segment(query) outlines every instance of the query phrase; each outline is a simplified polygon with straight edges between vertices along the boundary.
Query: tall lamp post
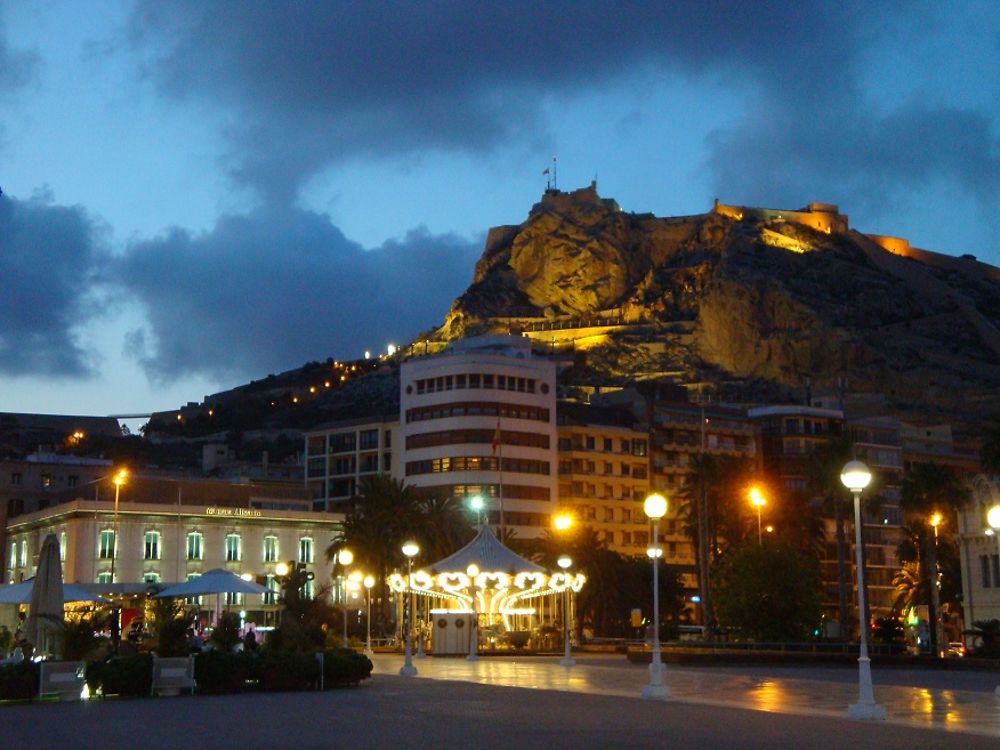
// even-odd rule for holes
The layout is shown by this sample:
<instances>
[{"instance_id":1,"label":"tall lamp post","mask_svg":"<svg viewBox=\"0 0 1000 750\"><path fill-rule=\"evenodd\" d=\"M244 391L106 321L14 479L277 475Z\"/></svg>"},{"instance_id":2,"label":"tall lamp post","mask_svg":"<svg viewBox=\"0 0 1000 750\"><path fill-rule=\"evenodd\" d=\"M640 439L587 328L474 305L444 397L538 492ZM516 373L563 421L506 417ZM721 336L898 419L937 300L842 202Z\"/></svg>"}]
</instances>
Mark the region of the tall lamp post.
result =
<instances>
[{"instance_id":1,"label":"tall lamp post","mask_svg":"<svg viewBox=\"0 0 1000 750\"><path fill-rule=\"evenodd\" d=\"M402 546L402 552L407 558L407 588L409 592L409 596L405 613L405 640L404 663L399 672L400 676L417 676L417 668L412 664L411 632L413 609L412 576L412 560L420 551L419 545L412 541L407 541Z\"/></svg>"},{"instance_id":2,"label":"tall lamp post","mask_svg":"<svg viewBox=\"0 0 1000 750\"><path fill-rule=\"evenodd\" d=\"M848 705L848 718L857 719L884 720L887 716L885 707L875 702L867 643L868 624L865 620L866 607L864 581L862 539L861 533L862 525L860 505L860 499L862 492L870 483L872 476L867 466L862 461L852 460L844 466L841 473L841 482L853 493L854 503L856 559L859 623L859 703Z\"/></svg>"},{"instance_id":3,"label":"tall lamp post","mask_svg":"<svg viewBox=\"0 0 1000 750\"><path fill-rule=\"evenodd\" d=\"M478 619L476 603L476 584L475 580L481 571L475 563L470 563L466 571L469 580L471 600L471 616L469 632L470 643L467 661L478 661Z\"/></svg>"},{"instance_id":4,"label":"tall lamp post","mask_svg":"<svg viewBox=\"0 0 1000 750\"><path fill-rule=\"evenodd\" d=\"M750 489L749 495L751 504L756 508L757 513L758 541L758 545L762 545L761 513L763 508L766 504L766 499L763 495L758 487L755 486Z\"/></svg>"},{"instance_id":5,"label":"tall lamp post","mask_svg":"<svg viewBox=\"0 0 1000 750\"><path fill-rule=\"evenodd\" d=\"M363 584L366 590L367 598L367 606L366 621L367 629L366 638L365 655L371 658L373 654L371 646L371 624L370 620L371 612L371 591L375 583L375 577L368 575L363 578Z\"/></svg>"},{"instance_id":6,"label":"tall lamp post","mask_svg":"<svg viewBox=\"0 0 1000 750\"><path fill-rule=\"evenodd\" d=\"M1000 504L996 504L989 509L987 513L987 523L993 531L997 541L998 559L1000 559ZM1000 699L1000 686L995 688L994 695Z\"/></svg>"},{"instance_id":7,"label":"tall lamp post","mask_svg":"<svg viewBox=\"0 0 1000 750\"><path fill-rule=\"evenodd\" d=\"M563 570L566 578L566 586L564 590L564 604L563 608L564 612L563 622L564 638L564 656L559 662L561 666L568 667L573 667L576 663L571 654L571 650L569 626L570 615L569 596L570 587L568 570L572 564L572 560L568 555L563 555L557 561L558 566Z\"/></svg>"},{"instance_id":8,"label":"tall lamp post","mask_svg":"<svg viewBox=\"0 0 1000 750\"><path fill-rule=\"evenodd\" d=\"M111 552L111 583L113 584L115 580L115 568L118 546L118 515L120 491L121 486L125 483L127 476L127 470L122 468L114 475L113 480L115 487L115 494L113 514L113 544Z\"/></svg>"},{"instance_id":9,"label":"tall lamp post","mask_svg":"<svg viewBox=\"0 0 1000 750\"><path fill-rule=\"evenodd\" d=\"M473 495L469 500L469 507L476 513L477 521L477 527L482 526L482 512L485 506L485 501L481 495Z\"/></svg>"},{"instance_id":10,"label":"tall lamp post","mask_svg":"<svg viewBox=\"0 0 1000 750\"><path fill-rule=\"evenodd\" d=\"M936 512L930 517L929 522L933 530L933 545L931 549L932 557L930 589L933 614L933 639L932 637L934 657L940 657L943 651L941 621L938 552L938 528L944 519L941 513Z\"/></svg>"},{"instance_id":11,"label":"tall lamp post","mask_svg":"<svg viewBox=\"0 0 1000 750\"><path fill-rule=\"evenodd\" d=\"M341 573L339 577L340 583L340 593L343 610L343 639L342 644L344 648L348 648L347 627L347 580L345 574L347 566L351 565L354 559L353 552L347 548L343 548L338 551L337 560L341 566Z\"/></svg>"},{"instance_id":12,"label":"tall lamp post","mask_svg":"<svg viewBox=\"0 0 1000 750\"><path fill-rule=\"evenodd\" d=\"M659 610L658 559L659 555L658 522L666 513L668 504L666 498L656 492L647 496L644 502L644 513L652 521L653 531L652 559L653 567L653 610L654 628L652 652L650 671L650 683L642 690L642 698L646 699L665 700L670 697L670 690L663 683L663 668L659 635Z\"/></svg>"}]
</instances>

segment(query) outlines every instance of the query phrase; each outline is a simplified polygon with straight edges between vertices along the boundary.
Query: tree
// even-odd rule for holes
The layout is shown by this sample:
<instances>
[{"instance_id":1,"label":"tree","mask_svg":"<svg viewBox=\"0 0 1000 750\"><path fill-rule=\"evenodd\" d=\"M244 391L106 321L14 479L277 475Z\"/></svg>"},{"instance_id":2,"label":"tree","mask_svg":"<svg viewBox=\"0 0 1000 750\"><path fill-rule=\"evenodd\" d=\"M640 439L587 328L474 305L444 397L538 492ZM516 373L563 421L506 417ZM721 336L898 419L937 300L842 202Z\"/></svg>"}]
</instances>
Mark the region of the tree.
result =
<instances>
[{"instance_id":1,"label":"tree","mask_svg":"<svg viewBox=\"0 0 1000 750\"><path fill-rule=\"evenodd\" d=\"M911 529L915 525L924 527L922 533L911 533L911 537L916 537L918 554L914 556L919 562L921 582L930 591L930 629L932 652L938 653L938 634L936 624L940 616L939 607L940 603L937 573L942 567L938 562L939 550L945 560L949 559L946 549L950 537L939 538L939 534L930 528L931 520L936 514L940 514L940 523L937 528L954 529L956 512L965 505L970 495L969 489L952 467L933 463L920 463L913 466L903 479L901 490L900 506Z\"/></svg>"},{"instance_id":2,"label":"tree","mask_svg":"<svg viewBox=\"0 0 1000 750\"><path fill-rule=\"evenodd\" d=\"M802 557L794 546L783 541L760 545L750 543L728 550L713 567L713 593L717 616L721 626L730 628L743 638L771 642L791 642L804 640L820 622L822 614L820 595L821 580L818 564L813 560Z\"/></svg>"},{"instance_id":3,"label":"tree","mask_svg":"<svg viewBox=\"0 0 1000 750\"><path fill-rule=\"evenodd\" d=\"M836 541L838 582L838 606L840 633L843 640L848 640L849 629L847 625L850 621L848 547L845 525L845 518L850 515L851 501L840 479L843 466L854 457L853 442L846 436L837 436L811 454L807 466L807 485L811 494L821 499L821 506L833 515Z\"/></svg>"}]
</instances>

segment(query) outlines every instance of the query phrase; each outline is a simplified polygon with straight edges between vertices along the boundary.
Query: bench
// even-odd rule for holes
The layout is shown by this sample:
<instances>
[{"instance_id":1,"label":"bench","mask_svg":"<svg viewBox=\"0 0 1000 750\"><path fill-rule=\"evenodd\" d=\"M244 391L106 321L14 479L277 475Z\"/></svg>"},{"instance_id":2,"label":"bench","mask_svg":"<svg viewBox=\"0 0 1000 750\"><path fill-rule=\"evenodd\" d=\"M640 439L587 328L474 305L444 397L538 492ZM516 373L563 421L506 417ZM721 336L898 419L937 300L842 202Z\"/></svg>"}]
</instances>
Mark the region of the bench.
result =
<instances>
[{"instance_id":1,"label":"bench","mask_svg":"<svg viewBox=\"0 0 1000 750\"><path fill-rule=\"evenodd\" d=\"M85 662L69 661L63 662L45 661L40 663L39 692L39 698L49 695L56 695L62 700L74 701L81 699L81 695L85 685Z\"/></svg>"},{"instance_id":2,"label":"bench","mask_svg":"<svg viewBox=\"0 0 1000 750\"><path fill-rule=\"evenodd\" d=\"M152 670L151 695L179 695L180 691L186 689L193 693L196 686L194 675L194 655L184 657L154 657Z\"/></svg>"}]
</instances>

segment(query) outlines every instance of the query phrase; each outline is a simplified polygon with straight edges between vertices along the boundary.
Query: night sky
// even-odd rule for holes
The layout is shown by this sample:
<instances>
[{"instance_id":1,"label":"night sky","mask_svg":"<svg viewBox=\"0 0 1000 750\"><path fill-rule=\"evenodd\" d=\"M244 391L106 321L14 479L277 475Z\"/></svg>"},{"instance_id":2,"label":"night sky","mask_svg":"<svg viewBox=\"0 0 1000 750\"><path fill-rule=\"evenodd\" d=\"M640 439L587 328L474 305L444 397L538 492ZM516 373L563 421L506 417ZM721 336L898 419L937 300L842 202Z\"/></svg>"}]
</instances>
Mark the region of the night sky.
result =
<instances>
[{"instance_id":1,"label":"night sky","mask_svg":"<svg viewBox=\"0 0 1000 750\"><path fill-rule=\"evenodd\" d=\"M542 172L558 154L559 188L574 189L597 179L599 191L629 211L674 215L705 212L716 196L728 203L796 209L811 201L835 202L860 230L906 237L918 247L1000 263L1000 3L992 2L575 2L428 3L0 0L0 411L106 414L171 408L209 393L318 359L358 357L437 325L469 282L488 227L522 222L546 186Z\"/></svg>"}]
</instances>

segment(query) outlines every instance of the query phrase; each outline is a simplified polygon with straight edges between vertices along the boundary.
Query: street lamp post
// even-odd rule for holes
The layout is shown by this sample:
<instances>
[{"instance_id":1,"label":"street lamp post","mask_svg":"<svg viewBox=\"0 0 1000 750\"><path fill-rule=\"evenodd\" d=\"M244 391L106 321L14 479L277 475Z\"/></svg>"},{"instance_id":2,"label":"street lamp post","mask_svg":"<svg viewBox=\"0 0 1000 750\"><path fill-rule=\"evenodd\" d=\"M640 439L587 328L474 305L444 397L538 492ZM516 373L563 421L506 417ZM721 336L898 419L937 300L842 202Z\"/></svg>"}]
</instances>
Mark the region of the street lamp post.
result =
<instances>
[{"instance_id":1,"label":"street lamp post","mask_svg":"<svg viewBox=\"0 0 1000 750\"><path fill-rule=\"evenodd\" d=\"M867 466L862 461L852 460L844 466L841 473L841 482L853 493L854 503L856 558L859 621L859 703L848 705L848 718L858 719L884 720L887 716L885 707L875 702L867 644L867 636L868 624L865 620L866 605L865 599L862 540L861 532L862 526L860 503L861 493L871 482L871 474Z\"/></svg>"},{"instance_id":2,"label":"street lamp post","mask_svg":"<svg viewBox=\"0 0 1000 750\"><path fill-rule=\"evenodd\" d=\"M115 475L113 479L115 486L115 494L113 514L113 543L111 553L111 583L113 584L115 580L115 569L118 546L118 515L120 491L121 484L124 484L127 477L127 470L122 467Z\"/></svg>"},{"instance_id":3,"label":"street lamp post","mask_svg":"<svg viewBox=\"0 0 1000 750\"><path fill-rule=\"evenodd\" d=\"M940 657L943 651L940 606L939 571L938 556L938 528L944 519L941 513L934 512L928 521L933 529L933 545L931 549L932 558L931 573L932 579L930 583L931 603L933 611L933 628L932 649L935 657Z\"/></svg>"},{"instance_id":4,"label":"street lamp post","mask_svg":"<svg viewBox=\"0 0 1000 750\"><path fill-rule=\"evenodd\" d=\"M559 662L561 666L568 667L573 667L576 663L571 654L571 650L569 624L570 615L569 596L570 587L568 569L572 566L572 561L569 556L563 555L558 559L557 564L564 572L566 579L566 586L564 590L564 615L563 619L564 641L564 656Z\"/></svg>"},{"instance_id":5,"label":"street lamp post","mask_svg":"<svg viewBox=\"0 0 1000 750\"><path fill-rule=\"evenodd\" d=\"M481 571L475 563L470 563L466 571L470 584L471 609L472 613L470 622L469 635L470 640L469 653L467 657L468 661L478 661L478 620L476 604L476 585L475 580Z\"/></svg>"},{"instance_id":6,"label":"street lamp post","mask_svg":"<svg viewBox=\"0 0 1000 750\"><path fill-rule=\"evenodd\" d=\"M752 487L749 494L751 504L756 507L757 514L758 538L758 545L762 545L761 515L762 509L766 504L766 500L758 487Z\"/></svg>"},{"instance_id":7,"label":"street lamp post","mask_svg":"<svg viewBox=\"0 0 1000 750\"><path fill-rule=\"evenodd\" d=\"M651 519L653 527L652 561L653 565L653 609L654 629L650 673L650 683L642 690L642 698L646 699L667 700L670 696L670 690L663 683L663 668L659 635L659 611L658 560L659 554L658 523L667 511L667 499L657 493L652 493L644 500L644 511L647 517Z\"/></svg>"},{"instance_id":8,"label":"street lamp post","mask_svg":"<svg viewBox=\"0 0 1000 750\"><path fill-rule=\"evenodd\" d=\"M994 534L997 541L998 559L1000 559L1000 504L996 504L990 508L987 514L987 521ZM1000 685L993 691L997 698L1000 698Z\"/></svg>"},{"instance_id":9,"label":"street lamp post","mask_svg":"<svg viewBox=\"0 0 1000 750\"><path fill-rule=\"evenodd\" d=\"M417 668L412 664L411 632L413 609L412 576L412 560L420 551L419 545L412 541L407 541L402 546L402 552L407 558L407 588L409 592L407 607L405 611L405 639L404 664L398 673L402 676L417 676Z\"/></svg>"},{"instance_id":10,"label":"street lamp post","mask_svg":"<svg viewBox=\"0 0 1000 750\"><path fill-rule=\"evenodd\" d=\"M367 600L366 624L367 626L365 653L370 659L373 655L371 644L371 623L370 619L371 613L371 590L375 583L375 578L369 574L363 580L363 584L366 590Z\"/></svg>"},{"instance_id":11,"label":"street lamp post","mask_svg":"<svg viewBox=\"0 0 1000 750\"><path fill-rule=\"evenodd\" d=\"M342 644L344 648L348 648L347 627L347 579L344 574L347 566L351 565L354 559L353 552L347 548L343 548L338 551L337 560L342 567L339 575L341 601L343 608L343 637Z\"/></svg>"}]
</instances>

